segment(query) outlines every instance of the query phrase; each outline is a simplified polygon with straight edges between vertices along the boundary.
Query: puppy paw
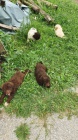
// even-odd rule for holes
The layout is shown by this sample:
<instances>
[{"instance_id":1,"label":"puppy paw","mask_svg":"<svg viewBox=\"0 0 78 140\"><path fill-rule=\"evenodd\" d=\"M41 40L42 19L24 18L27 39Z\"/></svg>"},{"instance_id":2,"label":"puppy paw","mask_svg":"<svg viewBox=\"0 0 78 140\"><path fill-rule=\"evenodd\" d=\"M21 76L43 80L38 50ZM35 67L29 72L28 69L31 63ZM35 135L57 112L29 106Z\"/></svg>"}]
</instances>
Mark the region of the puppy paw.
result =
<instances>
[{"instance_id":1,"label":"puppy paw","mask_svg":"<svg viewBox=\"0 0 78 140\"><path fill-rule=\"evenodd\" d=\"M6 107L9 105L6 101L4 105Z\"/></svg>"}]
</instances>

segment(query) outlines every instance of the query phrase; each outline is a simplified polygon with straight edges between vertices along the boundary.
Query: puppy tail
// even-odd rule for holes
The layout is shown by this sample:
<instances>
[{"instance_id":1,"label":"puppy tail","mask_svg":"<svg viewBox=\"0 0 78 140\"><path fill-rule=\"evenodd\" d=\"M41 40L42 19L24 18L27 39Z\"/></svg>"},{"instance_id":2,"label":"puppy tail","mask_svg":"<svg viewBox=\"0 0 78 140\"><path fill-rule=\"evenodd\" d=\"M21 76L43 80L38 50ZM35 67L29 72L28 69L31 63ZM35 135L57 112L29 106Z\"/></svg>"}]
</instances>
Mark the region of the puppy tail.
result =
<instances>
[{"instance_id":1,"label":"puppy tail","mask_svg":"<svg viewBox=\"0 0 78 140\"><path fill-rule=\"evenodd\" d=\"M31 70L27 69L23 72L24 74L31 73Z\"/></svg>"}]
</instances>

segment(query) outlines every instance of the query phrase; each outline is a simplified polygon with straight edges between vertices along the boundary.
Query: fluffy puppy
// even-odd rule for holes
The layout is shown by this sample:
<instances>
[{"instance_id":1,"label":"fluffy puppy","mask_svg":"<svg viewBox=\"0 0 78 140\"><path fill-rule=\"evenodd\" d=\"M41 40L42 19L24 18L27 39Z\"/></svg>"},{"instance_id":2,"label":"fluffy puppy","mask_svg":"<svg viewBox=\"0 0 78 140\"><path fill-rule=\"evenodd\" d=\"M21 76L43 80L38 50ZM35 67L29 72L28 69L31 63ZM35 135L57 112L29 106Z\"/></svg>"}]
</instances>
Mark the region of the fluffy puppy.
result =
<instances>
[{"instance_id":1,"label":"fluffy puppy","mask_svg":"<svg viewBox=\"0 0 78 140\"><path fill-rule=\"evenodd\" d=\"M56 36L59 36L57 37L63 38L65 36L62 29L61 25L57 24L55 26L55 32Z\"/></svg>"},{"instance_id":2,"label":"fluffy puppy","mask_svg":"<svg viewBox=\"0 0 78 140\"><path fill-rule=\"evenodd\" d=\"M47 70L46 66L43 66L45 65L41 62L38 62L36 65L35 70L35 74L36 80L39 85L44 86L48 88L50 88L50 79L48 75L46 74Z\"/></svg>"},{"instance_id":3,"label":"fluffy puppy","mask_svg":"<svg viewBox=\"0 0 78 140\"><path fill-rule=\"evenodd\" d=\"M37 29L32 27L28 32L27 41L28 42L30 41L28 40L33 40L34 41L35 40L39 40L40 38L40 34L37 30Z\"/></svg>"},{"instance_id":4,"label":"fluffy puppy","mask_svg":"<svg viewBox=\"0 0 78 140\"><path fill-rule=\"evenodd\" d=\"M7 97L7 102L5 104L6 107L8 104L9 102L10 104L10 102L14 96L15 93L19 87L22 83L26 74L31 71L27 69L23 72L17 71L11 78L11 79L3 84L1 88L2 92L2 94L0 98L0 104L4 102L3 101L6 95Z\"/></svg>"}]
</instances>

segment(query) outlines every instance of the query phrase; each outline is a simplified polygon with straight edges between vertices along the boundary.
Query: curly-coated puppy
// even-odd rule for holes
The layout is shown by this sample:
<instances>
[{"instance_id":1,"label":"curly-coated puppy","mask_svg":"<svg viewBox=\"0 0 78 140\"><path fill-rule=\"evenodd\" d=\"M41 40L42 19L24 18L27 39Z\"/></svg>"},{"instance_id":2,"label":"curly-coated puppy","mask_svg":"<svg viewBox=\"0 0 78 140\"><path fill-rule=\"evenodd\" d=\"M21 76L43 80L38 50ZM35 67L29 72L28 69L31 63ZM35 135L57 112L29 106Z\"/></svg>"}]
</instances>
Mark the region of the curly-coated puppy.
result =
<instances>
[{"instance_id":1,"label":"curly-coated puppy","mask_svg":"<svg viewBox=\"0 0 78 140\"><path fill-rule=\"evenodd\" d=\"M46 66L43 66L45 65L41 62L39 62L36 64L35 71L35 75L37 82L39 85L44 86L48 88L50 88L50 79L46 72L47 72L47 70Z\"/></svg>"},{"instance_id":2,"label":"curly-coated puppy","mask_svg":"<svg viewBox=\"0 0 78 140\"><path fill-rule=\"evenodd\" d=\"M8 104L9 102L10 104L10 102L14 96L15 93L19 87L22 83L26 74L31 71L27 69L28 70L26 70L23 72L18 71L12 76L10 80L4 83L1 88L2 92L2 94L0 98L0 104L3 103L4 97L7 96L7 98L8 98L6 103L5 104L6 107Z\"/></svg>"},{"instance_id":3,"label":"curly-coated puppy","mask_svg":"<svg viewBox=\"0 0 78 140\"><path fill-rule=\"evenodd\" d=\"M55 26L55 32L56 36L61 37L59 38L64 38L65 36L62 29L61 25L57 24Z\"/></svg>"},{"instance_id":4,"label":"curly-coated puppy","mask_svg":"<svg viewBox=\"0 0 78 140\"><path fill-rule=\"evenodd\" d=\"M35 40L39 40L40 38L40 33L38 32L36 28L33 27L28 31L27 42L29 42L29 40L33 40L34 41Z\"/></svg>"}]
</instances>

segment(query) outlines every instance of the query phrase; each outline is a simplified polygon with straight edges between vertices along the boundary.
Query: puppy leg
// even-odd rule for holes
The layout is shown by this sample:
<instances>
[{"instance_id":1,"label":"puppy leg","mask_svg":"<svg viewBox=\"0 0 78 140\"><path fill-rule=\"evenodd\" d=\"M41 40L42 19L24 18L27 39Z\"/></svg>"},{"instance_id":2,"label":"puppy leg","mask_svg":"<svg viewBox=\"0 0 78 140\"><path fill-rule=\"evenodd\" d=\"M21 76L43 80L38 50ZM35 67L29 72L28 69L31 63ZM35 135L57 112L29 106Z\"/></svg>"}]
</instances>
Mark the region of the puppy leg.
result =
<instances>
[{"instance_id":1,"label":"puppy leg","mask_svg":"<svg viewBox=\"0 0 78 140\"><path fill-rule=\"evenodd\" d=\"M4 105L6 108L8 105L8 103L6 101Z\"/></svg>"},{"instance_id":2,"label":"puppy leg","mask_svg":"<svg viewBox=\"0 0 78 140\"><path fill-rule=\"evenodd\" d=\"M11 103L10 102L14 96L15 95L10 95L9 97L8 95L7 103Z\"/></svg>"},{"instance_id":3,"label":"puppy leg","mask_svg":"<svg viewBox=\"0 0 78 140\"><path fill-rule=\"evenodd\" d=\"M4 105L7 107L14 96L15 95L10 95Z\"/></svg>"},{"instance_id":4,"label":"puppy leg","mask_svg":"<svg viewBox=\"0 0 78 140\"><path fill-rule=\"evenodd\" d=\"M3 100L6 95L3 93L0 98L0 104L4 103L3 102Z\"/></svg>"}]
</instances>

